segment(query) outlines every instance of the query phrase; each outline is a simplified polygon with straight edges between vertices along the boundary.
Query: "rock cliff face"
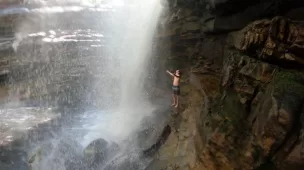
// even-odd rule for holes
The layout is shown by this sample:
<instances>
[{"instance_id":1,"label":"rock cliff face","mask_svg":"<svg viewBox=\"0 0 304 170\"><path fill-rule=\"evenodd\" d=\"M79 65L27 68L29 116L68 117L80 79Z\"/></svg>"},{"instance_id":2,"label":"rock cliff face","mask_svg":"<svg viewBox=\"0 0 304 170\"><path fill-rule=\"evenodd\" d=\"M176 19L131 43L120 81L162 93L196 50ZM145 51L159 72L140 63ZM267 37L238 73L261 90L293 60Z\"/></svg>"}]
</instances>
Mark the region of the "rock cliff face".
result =
<instances>
[{"instance_id":1,"label":"rock cliff face","mask_svg":"<svg viewBox=\"0 0 304 170\"><path fill-rule=\"evenodd\" d=\"M304 3L296 0L266 1L253 1L247 2L239 0L169 0L163 3L169 9L162 18L157 36L159 43L157 55L162 64L160 69L181 69L184 73L183 81L181 85L182 96L182 104L173 120L172 127L176 130L172 132L167 141L156 156L154 161L148 169L189 169L228 170L239 169L246 170L257 169L299 170L304 168L304 77L303 36L304 22L302 16Z\"/></svg>"}]
</instances>

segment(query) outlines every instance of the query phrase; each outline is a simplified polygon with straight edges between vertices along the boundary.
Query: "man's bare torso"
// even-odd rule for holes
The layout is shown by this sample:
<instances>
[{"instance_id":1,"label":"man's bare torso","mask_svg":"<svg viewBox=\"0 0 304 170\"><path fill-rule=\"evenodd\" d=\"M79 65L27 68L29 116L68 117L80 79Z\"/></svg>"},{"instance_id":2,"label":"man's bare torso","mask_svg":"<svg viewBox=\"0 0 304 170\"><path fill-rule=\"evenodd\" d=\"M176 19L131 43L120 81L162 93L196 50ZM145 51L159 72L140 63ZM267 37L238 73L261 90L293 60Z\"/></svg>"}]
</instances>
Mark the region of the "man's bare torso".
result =
<instances>
[{"instance_id":1,"label":"man's bare torso","mask_svg":"<svg viewBox=\"0 0 304 170\"><path fill-rule=\"evenodd\" d=\"M180 82L180 77L175 75L174 74L173 81L173 86L179 86Z\"/></svg>"}]
</instances>

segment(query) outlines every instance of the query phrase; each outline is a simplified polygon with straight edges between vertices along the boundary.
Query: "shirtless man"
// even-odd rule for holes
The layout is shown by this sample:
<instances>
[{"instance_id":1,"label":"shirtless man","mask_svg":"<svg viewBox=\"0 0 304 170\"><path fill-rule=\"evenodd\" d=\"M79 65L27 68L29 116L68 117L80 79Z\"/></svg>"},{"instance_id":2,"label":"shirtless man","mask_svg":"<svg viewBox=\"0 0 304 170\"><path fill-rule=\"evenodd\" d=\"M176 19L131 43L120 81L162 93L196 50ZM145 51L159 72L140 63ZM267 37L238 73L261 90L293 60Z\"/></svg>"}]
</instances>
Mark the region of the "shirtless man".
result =
<instances>
[{"instance_id":1,"label":"shirtless man","mask_svg":"<svg viewBox=\"0 0 304 170\"><path fill-rule=\"evenodd\" d=\"M172 96L173 100L173 104L170 106L174 106L176 109L178 106L178 97L180 94L180 85L179 87L180 82L181 74L180 70L176 70L175 74L174 74L167 70L167 73L171 75L173 78L173 84L172 88L173 92Z\"/></svg>"}]
</instances>

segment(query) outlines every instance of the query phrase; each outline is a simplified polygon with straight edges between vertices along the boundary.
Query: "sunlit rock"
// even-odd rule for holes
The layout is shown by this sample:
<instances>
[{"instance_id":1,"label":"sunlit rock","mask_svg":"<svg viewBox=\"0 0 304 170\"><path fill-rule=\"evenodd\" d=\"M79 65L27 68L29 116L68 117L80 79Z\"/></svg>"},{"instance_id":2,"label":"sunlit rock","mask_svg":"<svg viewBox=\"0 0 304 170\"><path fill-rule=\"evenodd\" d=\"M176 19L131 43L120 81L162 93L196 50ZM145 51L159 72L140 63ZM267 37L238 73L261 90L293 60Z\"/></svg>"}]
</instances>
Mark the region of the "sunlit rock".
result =
<instances>
[{"instance_id":1,"label":"sunlit rock","mask_svg":"<svg viewBox=\"0 0 304 170\"><path fill-rule=\"evenodd\" d=\"M238 49L247 52L255 52L257 57L257 58L281 65L288 66L288 63L293 64L304 65L304 60L302 56L303 52L302 45L302 30L303 24L302 22L294 21L281 17L276 17L271 20L262 20L256 21L246 27L241 31L237 33L230 35L234 37L234 46Z\"/></svg>"}]
</instances>

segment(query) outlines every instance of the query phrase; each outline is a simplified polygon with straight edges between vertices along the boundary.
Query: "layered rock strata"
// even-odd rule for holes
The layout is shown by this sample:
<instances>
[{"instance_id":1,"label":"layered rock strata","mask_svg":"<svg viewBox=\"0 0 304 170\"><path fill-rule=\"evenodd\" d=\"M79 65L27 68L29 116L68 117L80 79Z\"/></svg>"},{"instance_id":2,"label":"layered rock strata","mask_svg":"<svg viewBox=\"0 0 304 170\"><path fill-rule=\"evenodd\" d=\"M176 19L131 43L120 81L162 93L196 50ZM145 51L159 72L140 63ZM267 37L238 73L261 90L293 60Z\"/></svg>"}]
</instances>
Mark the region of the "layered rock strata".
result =
<instances>
[{"instance_id":1,"label":"layered rock strata","mask_svg":"<svg viewBox=\"0 0 304 170\"><path fill-rule=\"evenodd\" d=\"M220 1L187 1L177 0L167 2L168 12L164 15L159 27L158 36L159 41L158 56L162 62L162 68L182 69L185 73L182 84L182 99L183 103L178 111L179 115L172 120L180 122L176 127L176 131L171 134L165 144L155 156L155 162L150 165L156 169L206 169L210 170L245 169L287 169L300 170L304 165L303 112L304 94L303 49L302 45L303 23L300 15L304 4L297 1L252 1L248 3L230 0ZM178 148L185 146L180 153Z\"/></svg>"}]
</instances>

